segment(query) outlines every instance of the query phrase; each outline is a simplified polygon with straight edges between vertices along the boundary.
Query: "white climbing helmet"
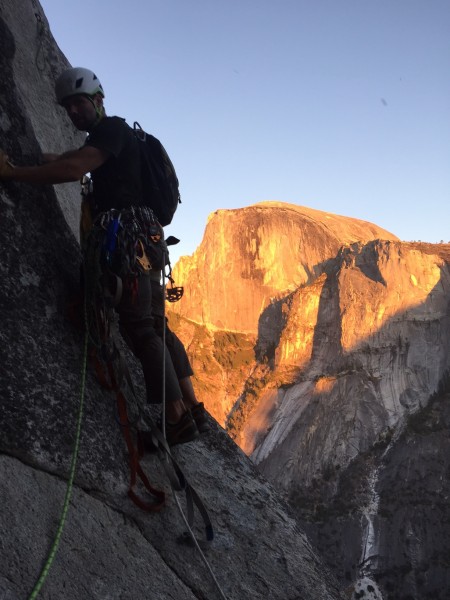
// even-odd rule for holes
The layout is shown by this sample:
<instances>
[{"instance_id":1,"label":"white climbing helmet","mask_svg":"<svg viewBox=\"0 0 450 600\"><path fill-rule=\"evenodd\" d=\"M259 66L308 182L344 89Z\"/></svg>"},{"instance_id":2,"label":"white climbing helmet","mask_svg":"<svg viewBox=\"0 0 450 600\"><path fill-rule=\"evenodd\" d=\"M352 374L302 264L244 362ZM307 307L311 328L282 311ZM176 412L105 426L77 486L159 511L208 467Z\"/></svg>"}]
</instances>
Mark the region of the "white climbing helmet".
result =
<instances>
[{"instance_id":1,"label":"white climbing helmet","mask_svg":"<svg viewBox=\"0 0 450 600\"><path fill-rule=\"evenodd\" d=\"M98 93L103 97L105 96L102 85L96 75L91 71L84 68L77 67L75 68L71 68L63 72L58 78L55 85L55 90L57 101L60 105L65 98L73 95L82 94L90 96L93 96Z\"/></svg>"}]
</instances>

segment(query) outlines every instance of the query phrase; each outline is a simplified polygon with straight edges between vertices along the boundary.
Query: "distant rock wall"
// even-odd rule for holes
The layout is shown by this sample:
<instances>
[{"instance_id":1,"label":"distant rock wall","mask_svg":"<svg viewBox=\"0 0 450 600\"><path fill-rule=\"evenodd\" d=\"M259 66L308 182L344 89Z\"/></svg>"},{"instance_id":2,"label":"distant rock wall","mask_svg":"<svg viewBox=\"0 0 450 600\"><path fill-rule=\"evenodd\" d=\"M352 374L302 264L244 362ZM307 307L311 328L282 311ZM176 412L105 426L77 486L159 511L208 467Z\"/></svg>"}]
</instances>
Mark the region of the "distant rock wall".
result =
<instances>
[{"instance_id":1,"label":"distant rock wall","mask_svg":"<svg viewBox=\"0 0 450 600\"><path fill-rule=\"evenodd\" d=\"M201 245L191 257L182 257L173 272L178 285L185 285L185 294L182 300L173 307L174 312L191 320L215 328L253 334L257 332L260 315L273 301L316 279L323 272L327 259L335 256L343 243L362 242L377 238L388 239L397 239L394 235L369 223L345 217L288 204L273 202L265 202L238 210L220 210L213 213L208 222Z\"/></svg>"},{"instance_id":2,"label":"distant rock wall","mask_svg":"<svg viewBox=\"0 0 450 600\"><path fill-rule=\"evenodd\" d=\"M328 469L312 486L297 489L291 496L291 500L310 536L322 552L349 594L354 590L353 598L373 598L387 600L402 598L447 600L450 581L450 566L447 541L450 535L450 511L448 501L450 493L449 464L450 458L450 406L449 381L448 377L443 383L442 390L436 394L425 408L406 418L399 428L386 432L368 451L360 453L345 470Z\"/></svg>"},{"instance_id":3,"label":"distant rock wall","mask_svg":"<svg viewBox=\"0 0 450 600\"><path fill-rule=\"evenodd\" d=\"M246 422L240 437L242 446L277 484L290 489L290 481L298 485L307 484L328 465L344 466L356 456L370 448L383 431L398 424L404 416L426 405L450 364L450 270L447 262L437 255L424 254L399 242L375 242L364 245L356 244L340 253L328 275L321 277L318 283L298 291L298 300L292 304L276 357L274 377L292 385L273 396L271 404L264 402ZM261 420L262 405L265 412L272 410L269 426L258 430L253 420ZM248 428L253 436L245 435Z\"/></svg>"},{"instance_id":4,"label":"distant rock wall","mask_svg":"<svg viewBox=\"0 0 450 600\"><path fill-rule=\"evenodd\" d=\"M212 216L203 241L193 256L184 258L175 271L187 290L178 310L192 324L213 336L223 334L219 327L255 332L254 321L257 325L253 359L246 364L247 375L234 371L234 393L225 392L223 371L202 398L269 479L286 492L312 536L352 598L398 599L444 598L450 582L450 568L439 540L437 520L424 509L420 511L419 523L407 518L400 501L388 503L389 490L385 482L407 475L409 506L423 501L444 511L438 497L439 481L447 476L444 446L427 444L426 454L417 456L417 474L430 468L431 453L437 458L430 479L430 491L425 494L417 476L411 478L408 470L414 466L412 457L406 468L402 433L411 418L419 419L446 380L450 367L450 246L400 242L392 234L336 216L330 229L328 214L279 204L264 204L233 211L220 211ZM199 364L206 353L191 337L190 353ZM253 240L270 234L272 242L255 244L255 253L247 251ZM231 358L242 351L238 340L228 346ZM208 378L208 364L204 362L198 380ZM421 443L410 433L407 448ZM279 286L274 275L275 263L280 273ZM411 539L420 526L419 542ZM450 509L443 512L443 519L450 519ZM449 434L445 418L440 426ZM409 573L406 581L401 580L402 571ZM223 301L215 292L221 290Z\"/></svg>"}]
</instances>

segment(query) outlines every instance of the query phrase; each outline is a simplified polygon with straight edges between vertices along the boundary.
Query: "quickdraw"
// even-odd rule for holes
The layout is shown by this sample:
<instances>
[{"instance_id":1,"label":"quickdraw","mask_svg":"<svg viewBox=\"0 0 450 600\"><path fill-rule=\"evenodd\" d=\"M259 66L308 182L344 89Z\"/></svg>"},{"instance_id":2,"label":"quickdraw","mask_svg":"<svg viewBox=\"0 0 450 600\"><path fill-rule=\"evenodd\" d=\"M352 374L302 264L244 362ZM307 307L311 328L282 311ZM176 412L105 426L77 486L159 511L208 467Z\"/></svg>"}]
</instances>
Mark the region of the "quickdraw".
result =
<instances>
[{"instance_id":1,"label":"quickdraw","mask_svg":"<svg viewBox=\"0 0 450 600\"><path fill-rule=\"evenodd\" d=\"M145 252L144 246L141 240L139 239L137 243L138 249L138 251L136 255L136 259L143 270L144 272L148 272L152 269L152 265L149 260Z\"/></svg>"}]
</instances>

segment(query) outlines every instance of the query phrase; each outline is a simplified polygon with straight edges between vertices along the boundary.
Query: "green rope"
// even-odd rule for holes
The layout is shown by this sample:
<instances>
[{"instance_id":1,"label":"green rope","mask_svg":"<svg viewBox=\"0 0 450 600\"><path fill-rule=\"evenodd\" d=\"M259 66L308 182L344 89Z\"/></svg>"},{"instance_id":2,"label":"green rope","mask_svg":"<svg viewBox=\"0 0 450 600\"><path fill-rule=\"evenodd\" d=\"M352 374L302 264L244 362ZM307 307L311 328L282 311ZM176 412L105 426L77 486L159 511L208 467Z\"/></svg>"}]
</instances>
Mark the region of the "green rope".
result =
<instances>
[{"instance_id":1,"label":"green rope","mask_svg":"<svg viewBox=\"0 0 450 600\"><path fill-rule=\"evenodd\" d=\"M86 297L85 299L84 305L85 327L85 331L81 374L80 399L77 418L76 433L72 457L69 477L67 485L64 503L59 523L56 534L45 564L37 581L27 600L34 600L38 595L47 577L56 555L66 520L72 493L80 442L86 379L88 344L89 333L87 325Z\"/></svg>"}]
</instances>

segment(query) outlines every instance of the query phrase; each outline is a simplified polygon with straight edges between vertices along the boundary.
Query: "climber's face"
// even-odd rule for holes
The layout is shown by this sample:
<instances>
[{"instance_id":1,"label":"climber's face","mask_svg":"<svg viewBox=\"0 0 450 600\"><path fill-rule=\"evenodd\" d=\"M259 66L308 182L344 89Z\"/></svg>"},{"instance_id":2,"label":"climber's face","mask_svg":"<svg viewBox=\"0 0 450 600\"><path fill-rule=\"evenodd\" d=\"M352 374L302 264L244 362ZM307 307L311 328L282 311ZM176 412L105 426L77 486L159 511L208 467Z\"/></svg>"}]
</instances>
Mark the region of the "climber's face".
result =
<instances>
[{"instance_id":1,"label":"climber's face","mask_svg":"<svg viewBox=\"0 0 450 600\"><path fill-rule=\"evenodd\" d=\"M89 131L93 125L97 122L99 111L98 101L97 97L91 98L85 95L73 95L63 100L62 104L75 127L81 131Z\"/></svg>"}]
</instances>

